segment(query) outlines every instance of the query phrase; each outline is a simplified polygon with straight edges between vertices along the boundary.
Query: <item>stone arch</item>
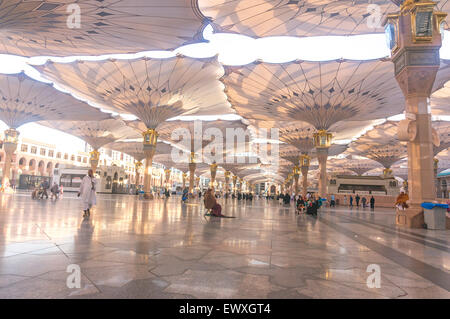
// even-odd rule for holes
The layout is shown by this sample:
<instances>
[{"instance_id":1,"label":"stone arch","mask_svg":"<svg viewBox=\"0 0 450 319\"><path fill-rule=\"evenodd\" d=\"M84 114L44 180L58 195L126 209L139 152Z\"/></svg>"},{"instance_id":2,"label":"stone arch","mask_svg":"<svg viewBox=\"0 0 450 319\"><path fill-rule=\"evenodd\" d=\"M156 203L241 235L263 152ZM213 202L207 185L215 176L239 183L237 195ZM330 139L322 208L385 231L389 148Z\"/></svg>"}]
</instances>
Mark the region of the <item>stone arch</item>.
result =
<instances>
[{"instance_id":1,"label":"stone arch","mask_svg":"<svg viewBox=\"0 0 450 319\"><path fill-rule=\"evenodd\" d=\"M47 176L52 176L53 174L53 164L51 161L47 163L46 168L46 173L49 175Z\"/></svg>"},{"instance_id":2,"label":"stone arch","mask_svg":"<svg viewBox=\"0 0 450 319\"><path fill-rule=\"evenodd\" d=\"M38 167L38 171L40 176L44 176L45 170L45 164L43 160L41 160L40 162L39 160Z\"/></svg>"},{"instance_id":3,"label":"stone arch","mask_svg":"<svg viewBox=\"0 0 450 319\"><path fill-rule=\"evenodd\" d=\"M26 169L26 167L27 161L25 157L21 157L18 162L18 167L22 170Z\"/></svg>"},{"instance_id":4,"label":"stone arch","mask_svg":"<svg viewBox=\"0 0 450 319\"><path fill-rule=\"evenodd\" d=\"M36 168L36 161L35 159L31 159L28 164L28 169L30 174L33 175L34 175Z\"/></svg>"}]
</instances>

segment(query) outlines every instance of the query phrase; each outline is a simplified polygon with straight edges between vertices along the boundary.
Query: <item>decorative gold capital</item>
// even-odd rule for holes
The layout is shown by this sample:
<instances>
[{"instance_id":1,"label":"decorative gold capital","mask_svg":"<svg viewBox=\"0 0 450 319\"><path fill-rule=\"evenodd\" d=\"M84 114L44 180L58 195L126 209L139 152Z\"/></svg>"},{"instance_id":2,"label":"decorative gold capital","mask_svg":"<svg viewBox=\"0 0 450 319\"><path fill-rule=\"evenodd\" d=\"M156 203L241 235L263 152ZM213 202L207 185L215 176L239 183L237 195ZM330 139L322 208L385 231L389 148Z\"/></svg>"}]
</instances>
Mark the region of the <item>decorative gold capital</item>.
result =
<instances>
[{"instance_id":1,"label":"decorative gold capital","mask_svg":"<svg viewBox=\"0 0 450 319\"><path fill-rule=\"evenodd\" d=\"M433 159L434 165L434 169L437 169L438 167L439 160L436 158Z\"/></svg>"},{"instance_id":2,"label":"decorative gold capital","mask_svg":"<svg viewBox=\"0 0 450 319\"><path fill-rule=\"evenodd\" d=\"M18 137L20 133L20 132L13 128L12 128L5 130L4 134L5 136L4 143L18 144Z\"/></svg>"},{"instance_id":3,"label":"decorative gold capital","mask_svg":"<svg viewBox=\"0 0 450 319\"><path fill-rule=\"evenodd\" d=\"M386 176L388 176L392 175L392 171L393 173L392 169L388 168L385 168L383 171L383 175Z\"/></svg>"},{"instance_id":4,"label":"decorative gold capital","mask_svg":"<svg viewBox=\"0 0 450 319\"><path fill-rule=\"evenodd\" d=\"M331 146L332 138L332 133L330 133L325 130L319 130L319 131L313 134L314 144L315 147L318 148L328 148Z\"/></svg>"},{"instance_id":5,"label":"decorative gold capital","mask_svg":"<svg viewBox=\"0 0 450 319\"><path fill-rule=\"evenodd\" d=\"M146 129L148 130L142 133L143 137L143 141L144 145L147 145L156 146L157 142L158 134L156 130L152 129Z\"/></svg>"},{"instance_id":6,"label":"decorative gold capital","mask_svg":"<svg viewBox=\"0 0 450 319\"><path fill-rule=\"evenodd\" d=\"M301 167L308 167L310 166L310 162L311 158L307 155L305 154L304 154L300 155L300 157L299 162Z\"/></svg>"},{"instance_id":7,"label":"decorative gold capital","mask_svg":"<svg viewBox=\"0 0 450 319\"><path fill-rule=\"evenodd\" d=\"M100 153L96 150L94 150L89 153L90 155L90 160L93 161L98 161L100 157Z\"/></svg>"}]
</instances>

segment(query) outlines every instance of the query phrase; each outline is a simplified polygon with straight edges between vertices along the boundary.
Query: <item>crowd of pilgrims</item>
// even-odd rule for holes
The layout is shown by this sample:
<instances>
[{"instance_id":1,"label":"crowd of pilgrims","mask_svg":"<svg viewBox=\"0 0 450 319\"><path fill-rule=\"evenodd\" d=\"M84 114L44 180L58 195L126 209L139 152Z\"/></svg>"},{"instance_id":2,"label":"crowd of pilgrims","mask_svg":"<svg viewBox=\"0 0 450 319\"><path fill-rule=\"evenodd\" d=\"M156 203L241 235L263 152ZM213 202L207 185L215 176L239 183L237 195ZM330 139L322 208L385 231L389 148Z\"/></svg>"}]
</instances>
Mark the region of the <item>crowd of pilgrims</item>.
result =
<instances>
[{"instance_id":1,"label":"crowd of pilgrims","mask_svg":"<svg viewBox=\"0 0 450 319\"><path fill-rule=\"evenodd\" d=\"M280 204L289 205L293 200L295 204L295 209L297 214L305 213L309 215L316 216L319 208L328 200L307 192L305 198L301 195L294 196L286 192L273 195L268 194L264 196L267 200L278 200ZM199 198L204 197L205 207L212 211L212 215L225 217L221 213L221 206L217 203L216 199L221 198L229 198L248 201L252 201L255 196L259 199L260 195L254 195L250 192L237 192L223 193L220 191L214 193L210 187L206 190L197 194ZM356 206L359 206L360 200L364 209L367 205L367 200L365 197L361 198L357 193L355 197ZM182 192L182 201L185 202L188 198L188 189L186 186ZM329 203L330 207L336 207L336 202L334 194L332 194ZM369 198L370 207L373 211L375 202L374 197ZM170 197L170 192L166 187L164 190L164 194L166 198ZM349 197L350 207L353 207L353 202L354 198L350 195ZM342 204L347 205L347 196L344 196Z\"/></svg>"}]
</instances>

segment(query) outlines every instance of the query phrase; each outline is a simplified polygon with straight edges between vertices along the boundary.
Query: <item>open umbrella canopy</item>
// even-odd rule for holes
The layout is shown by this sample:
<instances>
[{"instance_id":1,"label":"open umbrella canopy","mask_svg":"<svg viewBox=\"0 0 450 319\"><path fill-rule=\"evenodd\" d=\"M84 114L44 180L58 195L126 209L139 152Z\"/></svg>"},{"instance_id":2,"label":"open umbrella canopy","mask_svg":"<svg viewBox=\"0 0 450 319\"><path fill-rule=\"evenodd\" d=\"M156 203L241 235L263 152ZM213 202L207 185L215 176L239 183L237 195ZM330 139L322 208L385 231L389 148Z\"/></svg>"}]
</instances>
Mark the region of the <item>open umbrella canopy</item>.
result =
<instances>
[{"instance_id":1,"label":"open umbrella canopy","mask_svg":"<svg viewBox=\"0 0 450 319\"><path fill-rule=\"evenodd\" d=\"M390 0L365 0L359 1L349 0L219 0L198 0L199 6L204 15L211 18L220 30L239 33L251 36L261 37L268 36L293 36L306 37L310 36L353 35L371 33L380 33L384 31L382 22L388 13L396 12L400 9ZM437 6L439 10L448 12L450 8L448 1L440 1ZM444 26L448 29L449 23Z\"/></svg>"},{"instance_id":2,"label":"open umbrella canopy","mask_svg":"<svg viewBox=\"0 0 450 319\"><path fill-rule=\"evenodd\" d=\"M281 64L256 63L238 68L227 68L227 74L223 79L229 99L238 113L245 118L264 120L305 121L318 130L327 130L340 121L373 120L401 113L404 107L404 97L393 75L393 64L387 61L375 60L373 61L335 61L314 63L310 62L297 62Z\"/></svg>"},{"instance_id":3,"label":"open umbrella canopy","mask_svg":"<svg viewBox=\"0 0 450 319\"><path fill-rule=\"evenodd\" d=\"M154 129L161 123L170 118L183 114L187 115L192 114L201 109L205 109L219 105L228 106L222 84L218 80L223 74L223 69L216 59L206 59L202 60L180 57L167 59L158 59L142 58L130 60L121 60L111 59L100 61L77 61L70 63L55 63L50 61L43 65L37 67L46 78L62 86L63 88L114 112L132 114L145 124L147 128Z\"/></svg>"},{"instance_id":4,"label":"open umbrella canopy","mask_svg":"<svg viewBox=\"0 0 450 319\"><path fill-rule=\"evenodd\" d=\"M69 94L64 93L57 90L50 84L43 83L32 79L23 73L18 74L0 74L0 119L11 128L15 129L26 123L48 120L54 121L63 120L89 120L96 121L111 118L110 114L105 113L75 98Z\"/></svg>"},{"instance_id":5,"label":"open umbrella canopy","mask_svg":"<svg viewBox=\"0 0 450 319\"><path fill-rule=\"evenodd\" d=\"M201 30L206 19L200 12L197 7L196 1L186 0L151 0L79 0L75 1L57 0L2 0L0 4L0 23L2 30L0 37L0 53L4 53L28 56L48 55L57 56L80 55L92 55L126 53L135 53L141 51L174 49L196 37L201 39Z\"/></svg>"},{"instance_id":6,"label":"open umbrella canopy","mask_svg":"<svg viewBox=\"0 0 450 319\"><path fill-rule=\"evenodd\" d=\"M105 147L118 151L123 152L132 156L139 161L145 158L143 143L141 142L117 141L119 142L114 142L107 145ZM173 146L167 143L159 141L161 142L157 142L156 149L157 154L170 154L172 150Z\"/></svg>"},{"instance_id":7,"label":"open umbrella canopy","mask_svg":"<svg viewBox=\"0 0 450 319\"><path fill-rule=\"evenodd\" d=\"M87 142L92 148L97 150L109 143L122 139L131 138L137 135L132 129L125 125L123 121L119 119L105 119L107 120L95 121L45 121L39 122L39 124L65 132L76 136Z\"/></svg>"},{"instance_id":8,"label":"open umbrella canopy","mask_svg":"<svg viewBox=\"0 0 450 319\"><path fill-rule=\"evenodd\" d=\"M350 144L349 154L353 154L363 156L378 162L386 168L390 168L395 163L407 156L407 149L405 143L398 140L397 137L398 122L388 121L375 127Z\"/></svg>"}]
</instances>

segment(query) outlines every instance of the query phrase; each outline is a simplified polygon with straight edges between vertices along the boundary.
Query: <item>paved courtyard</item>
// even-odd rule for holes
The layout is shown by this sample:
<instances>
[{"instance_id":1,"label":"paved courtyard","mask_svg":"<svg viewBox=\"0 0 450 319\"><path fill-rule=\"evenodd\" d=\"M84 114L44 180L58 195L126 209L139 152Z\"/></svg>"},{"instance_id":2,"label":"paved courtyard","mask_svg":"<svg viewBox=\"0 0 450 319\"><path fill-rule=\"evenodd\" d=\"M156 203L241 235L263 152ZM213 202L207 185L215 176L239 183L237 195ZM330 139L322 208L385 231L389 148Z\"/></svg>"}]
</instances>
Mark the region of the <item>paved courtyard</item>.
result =
<instances>
[{"instance_id":1,"label":"paved courtyard","mask_svg":"<svg viewBox=\"0 0 450 319\"><path fill-rule=\"evenodd\" d=\"M393 225L394 211L385 209L352 209L342 207L322 209L317 219L305 215L295 216L293 209L262 199L251 202L232 200L220 200L225 214L236 216L235 219L204 219L203 204L197 201L182 205L179 197L174 196L167 200L139 201L135 196L119 195L98 195L98 204L89 220L83 220L80 201L73 194L67 193L58 201L33 201L27 193L0 194L0 298L450 298L450 278L449 231L399 229ZM67 265L77 264L81 270L81 288L68 288L66 282L68 276ZM380 288L369 288L367 267L372 264L379 265L381 273Z\"/></svg>"}]
</instances>

